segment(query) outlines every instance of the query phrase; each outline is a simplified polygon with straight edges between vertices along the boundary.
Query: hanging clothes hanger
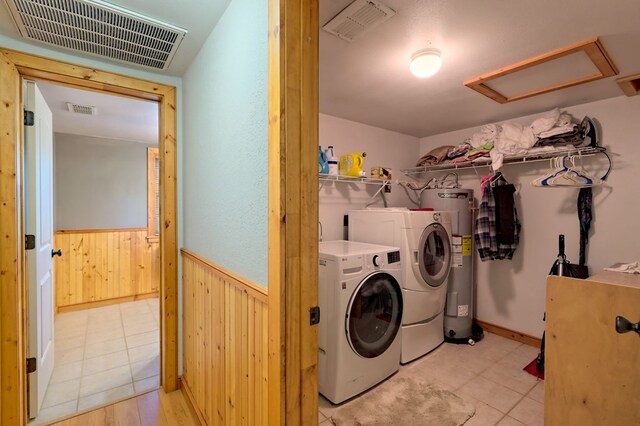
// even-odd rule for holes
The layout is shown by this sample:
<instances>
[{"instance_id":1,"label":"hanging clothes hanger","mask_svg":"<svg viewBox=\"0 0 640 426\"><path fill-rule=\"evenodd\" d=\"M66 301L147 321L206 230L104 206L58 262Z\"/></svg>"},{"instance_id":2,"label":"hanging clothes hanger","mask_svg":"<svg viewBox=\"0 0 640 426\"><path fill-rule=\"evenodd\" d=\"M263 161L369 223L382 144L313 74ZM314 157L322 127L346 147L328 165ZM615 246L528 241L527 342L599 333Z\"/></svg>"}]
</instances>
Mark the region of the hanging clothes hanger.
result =
<instances>
[{"instance_id":1,"label":"hanging clothes hanger","mask_svg":"<svg viewBox=\"0 0 640 426\"><path fill-rule=\"evenodd\" d=\"M539 187L543 186L542 181L543 180L553 175L558 167L557 168L557 164L558 158L552 158L549 162L549 168L545 174L539 177L534 179L530 182L531 186L535 186Z\"/></svg>"},{"instance_id":2,"label":"hanging clothes hanger","mask_svg":"<svg viewBox=\"0 0 640 426\"><path fill-rule=\"evenodd\" d=\"M509 183L503 174L499 171L497 171L488 181L487 183L492 187L494 187L498 184L509 184Z\"/></svg>"},{"instance_id":3,"label":"hanging clothes hanger","mask_svg":"<svg viewBox=\"0 0 640 426\"><path fill-rule=\"evenodd\" d=\"M589 174L581 167L576 165L575 160L575 156L564 156L558 157L553 160L555 167L542 176L531 181L531 185L538 187L578 187L580 188L593 186L601 182Z\"/></svg>"}]
</instances>

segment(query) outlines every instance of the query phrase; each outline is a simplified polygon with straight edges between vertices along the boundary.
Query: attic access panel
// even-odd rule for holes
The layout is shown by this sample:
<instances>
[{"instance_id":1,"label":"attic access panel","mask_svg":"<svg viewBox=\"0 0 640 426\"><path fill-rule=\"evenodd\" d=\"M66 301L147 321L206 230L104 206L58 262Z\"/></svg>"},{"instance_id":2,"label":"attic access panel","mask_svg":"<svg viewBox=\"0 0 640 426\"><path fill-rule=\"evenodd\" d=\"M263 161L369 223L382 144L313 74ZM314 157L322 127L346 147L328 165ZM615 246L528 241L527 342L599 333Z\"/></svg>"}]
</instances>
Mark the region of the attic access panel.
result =
<instances>
[{"instance_id":1,"label":"attic access panel","mask_svg":"<svg viewBox=\"0 0 640 426\"><path fill-rule=\"evenodd\" d=\"M619 86L626 96L634 96L640 94L640 73L637 74L619 78L616 81Z\"/></svg>"},{"instance_id":2,"label":"attic access panel","mask_svg":"<svg viewBox=\"0 0 640 426\"><path fill-rule=\"evenodd\" d=\"M166 70L187 31L182 29L99 0L5 0L16 26L22 37L58 47L130 64L151 68L157 70Z\"/></svg>"},{"instance_id":3,"label":"attic access panel","mask_svg":"<svg viewBox=\"0 0 640 426\"><path fill-rule=\"evenodd\" d=\"M537 56L486 74L465 82L464 85L502 104L593 81L619 74L618 71L598 38L595 37L548 53ZM528 87L519 92L509 95L499 91L496 87L501 85L498 79L508 75L520 74L534 76L536 70L542 71L553 63L557 63L566 71L569 66L581 73L571 76L565 74L566 79L547 84L537 88ZM592 64L586 65L582 60L585 56ZM494 87L488 86L488 82L493 82ZM575 59L573 66L570 62Z\"/></svg>"}]
</instances>

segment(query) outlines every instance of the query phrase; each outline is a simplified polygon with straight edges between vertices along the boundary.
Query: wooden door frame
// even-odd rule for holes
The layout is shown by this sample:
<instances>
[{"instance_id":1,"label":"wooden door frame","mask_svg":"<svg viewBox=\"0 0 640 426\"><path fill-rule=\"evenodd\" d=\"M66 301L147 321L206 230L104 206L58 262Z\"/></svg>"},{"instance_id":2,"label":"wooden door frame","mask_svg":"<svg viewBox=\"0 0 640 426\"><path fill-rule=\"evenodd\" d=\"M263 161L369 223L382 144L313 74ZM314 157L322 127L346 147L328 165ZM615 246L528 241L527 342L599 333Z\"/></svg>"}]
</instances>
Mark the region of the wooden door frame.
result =
<instances>
[{"instance_id":1,"label":"wooden door frame","mask_svg":"<svg viewBox=\"0 0 640 426\"><path fill-rule=\"evenodd\" d=\"M318 272L318 170L317 166L318 126L318 52L319 30L318 0L269 0L269 59L268 68L269 98L268 231L269 235L268 264L269 336L269 425L312 425L318 422L318 396L317 379L318 345L317 325L311 327L309 309L317 304Z\"/></svg>"},{"instance_id":2,"label":"wooden door frame","mask_svg":"<svg viewBox=\"0 0 640 426\"><path fill-rule=\"evenodd\" d=\"M178 389L178 341L177 218L176 175L177 171L176 126L176 87L103 71L11 50L0 48L0 60L14 65L18 72L18 104L12 104L9 100L0 99L0 122L10 124L10 128L2 129L0 143L4 144L2 152L15 153L15 158L5 155L0 156L0 188L14 189L15 206L3 206L1 212L13 217L3 217L0 221L0 254L5 257L0 282L3 287L3 295L0 332L1 363L0 376L0 424L26 425L26 375L25 371L26 349L25 329L26 313L26 275L24 269L24 230L21 210L23 205L22 144L23 137L22 122L22 80L26 78L45 81L73 87L155 101L159 104L159 139L161 174L160 195L161 199L160 228L161 274L160 296L161 314L160 325L161 359L161 384L166 392Z\"/></svg>"}]
</instances>

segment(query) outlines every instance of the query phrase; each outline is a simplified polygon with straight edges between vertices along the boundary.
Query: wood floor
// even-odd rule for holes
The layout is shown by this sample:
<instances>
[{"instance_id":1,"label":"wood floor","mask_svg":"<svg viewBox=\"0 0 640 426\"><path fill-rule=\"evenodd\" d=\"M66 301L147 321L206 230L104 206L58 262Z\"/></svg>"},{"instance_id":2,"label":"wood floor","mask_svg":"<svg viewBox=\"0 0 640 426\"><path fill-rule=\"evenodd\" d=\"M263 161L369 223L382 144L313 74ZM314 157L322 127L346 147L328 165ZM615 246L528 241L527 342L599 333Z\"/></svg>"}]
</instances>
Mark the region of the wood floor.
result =
<instances>
[{"instance_id":1,"label":"wood floor","mask_svg":"<svg viewBox=\"0 0 640 426\"><path fill-rule=\"evenodd\" d=\"M109 426L113 425L124 426L176 426L180 425L195 426L200 424L190 408L189 404L180 390L166 394L161 390L156 390L151 392L107 406L52 424L54 426Z\"/></svg>"}]
</instances>

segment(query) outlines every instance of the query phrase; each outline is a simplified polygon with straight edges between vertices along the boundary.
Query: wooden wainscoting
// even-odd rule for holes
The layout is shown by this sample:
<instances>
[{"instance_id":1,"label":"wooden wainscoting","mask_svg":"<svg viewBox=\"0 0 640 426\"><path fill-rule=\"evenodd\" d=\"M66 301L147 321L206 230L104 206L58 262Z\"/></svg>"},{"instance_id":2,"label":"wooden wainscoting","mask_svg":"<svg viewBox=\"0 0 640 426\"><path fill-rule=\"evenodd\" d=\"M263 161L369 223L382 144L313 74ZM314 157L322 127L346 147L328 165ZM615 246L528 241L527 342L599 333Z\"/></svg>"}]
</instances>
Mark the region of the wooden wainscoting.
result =
<instances>
[{"instance_id":1,"label":"wooden wainscoting","mask_svg":"<svg viewBox=\"0 0 640 426\"><path fill-rule=\"evenodd\" d=\"M160 251L158 242L147 242L147 228L123 229L69 230L55 232L54 240L56 249L62 249L62 256L54 258L56 310L60 312L133 300L140 298L158 296L160 284Z\"/></svg>"},{"instance_id":2,"label":"wooden wainscoting","mask_svg":"<svg viewBox=\"0 0 640 426\"><path fill-rule=\"evenodd\" d=\"M228 272L193 253L182 249L183 271L183 325L184 357L182 383L201 419L206 424L235 424L266 425L268 420L268 306L266 290Z\"/></svg>"}]
</instances>

